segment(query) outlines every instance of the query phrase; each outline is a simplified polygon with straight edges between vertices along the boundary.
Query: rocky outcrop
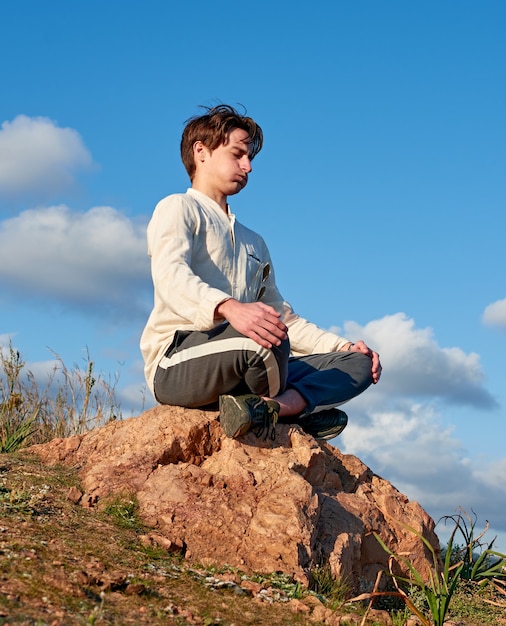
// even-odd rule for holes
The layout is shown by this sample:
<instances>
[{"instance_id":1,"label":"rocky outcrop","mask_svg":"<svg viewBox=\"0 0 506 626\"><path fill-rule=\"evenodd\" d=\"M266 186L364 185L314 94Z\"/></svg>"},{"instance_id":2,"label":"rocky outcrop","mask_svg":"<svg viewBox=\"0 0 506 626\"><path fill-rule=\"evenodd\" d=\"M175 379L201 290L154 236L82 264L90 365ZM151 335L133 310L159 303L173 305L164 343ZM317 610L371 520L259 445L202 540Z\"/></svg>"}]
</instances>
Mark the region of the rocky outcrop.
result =
<instances>
[{"instance_id":1,"label":"rocky outcrop","mask_svg":"<svg viewBox=\"0 0 506 626\"><path fill-rule=\"evenodd\" d=\"M160 405L136 418L114 422L88 433L35 446L30 449L49 464L61 463L79 467L82 488L85 492L80 500L84 506L99 506L109 498L123 495L138 498L140 516L168 548L181 550L187 559L205 564L227 564L248 571L268 572L281 571L305 582L312 567L329 562L335 577L347 577L357 592L370 588L379 570L386 567L387 557L372 533L377 532L391 549L408 557L419 571L427 572L431 565L430 555L425 553L421 541L405 526L410 526L423 535L438 550L433 521L417 502L411 502L387 481L376 475L356 457L343 454L332 445L318 442L295 426L278 424L275 441L258 439L250 432L237 441L223 436L216 413Z\"/></svg>"}]
</instances>

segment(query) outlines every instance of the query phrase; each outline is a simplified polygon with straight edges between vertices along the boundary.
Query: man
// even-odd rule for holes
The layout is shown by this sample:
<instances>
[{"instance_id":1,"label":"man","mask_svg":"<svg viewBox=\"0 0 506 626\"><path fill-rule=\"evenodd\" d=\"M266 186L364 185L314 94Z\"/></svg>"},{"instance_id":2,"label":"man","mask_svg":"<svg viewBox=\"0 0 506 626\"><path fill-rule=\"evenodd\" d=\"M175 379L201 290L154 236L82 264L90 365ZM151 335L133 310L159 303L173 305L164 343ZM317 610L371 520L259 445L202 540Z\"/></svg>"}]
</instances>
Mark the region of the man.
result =
<instances>
[{"instance_id":1,"label":"man","mask_svg":"<svg viewBox=\"0 0 506 626\"><path fill-rule=\"evenodd\" d=\"M297 315L278 291L269 252L263 239L237 221L228 204L228 197L240 192L247 185L252 160L262 148L263 135L258 123L227 105L219 105L188 121L181 140L181 156L192 183L186 193L171 195L158 202L148 228L148 251L151 257L154 288L154 307L141 338L147 383L159 403L196 408L220 409L220 424L229 437L238 437L254 427L257 432L273 433L277 420L297 424L317 438L330 439L341 433L347 423L347 415L335 407L351 399L379 380L381 373L380 357L362 341L352 342L333 333L325 331Z\"/></svg>"}]
</instances>

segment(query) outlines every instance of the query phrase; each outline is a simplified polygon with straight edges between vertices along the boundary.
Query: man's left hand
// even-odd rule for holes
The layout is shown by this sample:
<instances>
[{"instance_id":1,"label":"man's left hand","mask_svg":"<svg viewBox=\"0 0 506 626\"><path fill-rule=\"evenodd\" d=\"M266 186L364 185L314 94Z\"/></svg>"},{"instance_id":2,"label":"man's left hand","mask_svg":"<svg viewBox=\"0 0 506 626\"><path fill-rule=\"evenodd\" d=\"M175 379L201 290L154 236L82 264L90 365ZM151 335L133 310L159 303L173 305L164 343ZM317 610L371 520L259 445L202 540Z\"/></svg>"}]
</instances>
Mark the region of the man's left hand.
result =
<instances>
[{"instance_id":1,"label":"man's left hand","mask_svg":"<svg viewBox=\"0 0 506 626\"><path fill-rule=\"evenodd\" d=\"M360 352L367 355L371 358L372 364L371 370L373 382L374 384L378 383L382 372L382 367L380 361L379 354L367 346L364 341L360 340L353 344L350 350L356 352Z\"/></svg>"}]
</instances>

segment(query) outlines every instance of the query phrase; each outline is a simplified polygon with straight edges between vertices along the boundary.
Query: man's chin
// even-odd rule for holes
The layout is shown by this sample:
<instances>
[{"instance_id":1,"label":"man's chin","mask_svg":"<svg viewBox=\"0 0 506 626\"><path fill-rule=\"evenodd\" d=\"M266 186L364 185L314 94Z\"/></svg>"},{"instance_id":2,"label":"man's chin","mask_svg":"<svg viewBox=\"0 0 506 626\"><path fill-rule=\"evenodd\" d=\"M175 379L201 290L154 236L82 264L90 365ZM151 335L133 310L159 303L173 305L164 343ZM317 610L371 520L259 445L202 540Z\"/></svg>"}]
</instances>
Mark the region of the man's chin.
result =
<instances>
[{"instance_id":1,"label":"man's chin","mask_svg":"<svg viewBox=\"0 0 506 626\"><path fill-rule=\"evenodd\" d=\"M246 187L247 183L236 183L232 190L230 191L228 195L234 195L238 193L243 189Z\"/></svg>"}]
</instances>

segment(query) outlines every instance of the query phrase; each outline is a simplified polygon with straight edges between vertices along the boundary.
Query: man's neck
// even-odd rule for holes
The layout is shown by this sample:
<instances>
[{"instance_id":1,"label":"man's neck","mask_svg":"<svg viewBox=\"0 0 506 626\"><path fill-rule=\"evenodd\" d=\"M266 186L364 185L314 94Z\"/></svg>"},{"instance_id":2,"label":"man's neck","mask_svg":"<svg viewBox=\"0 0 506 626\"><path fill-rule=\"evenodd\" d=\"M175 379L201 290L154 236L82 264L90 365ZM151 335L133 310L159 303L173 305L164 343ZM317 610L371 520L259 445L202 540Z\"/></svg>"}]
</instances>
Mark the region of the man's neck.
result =
<instances>
[{"instance_id":1,"label":"man's neck","mask_svg":"<svg viewBox=\"0 0 506 626\"><path fill-rule=\"evenodd\" d=\"M198 181L194 180L192 183L192 188L202 193L210 198L218 204L227 215L228 213L228 209L227 196L214 190L203 184Z\"/></svg>"}]
</instances>

